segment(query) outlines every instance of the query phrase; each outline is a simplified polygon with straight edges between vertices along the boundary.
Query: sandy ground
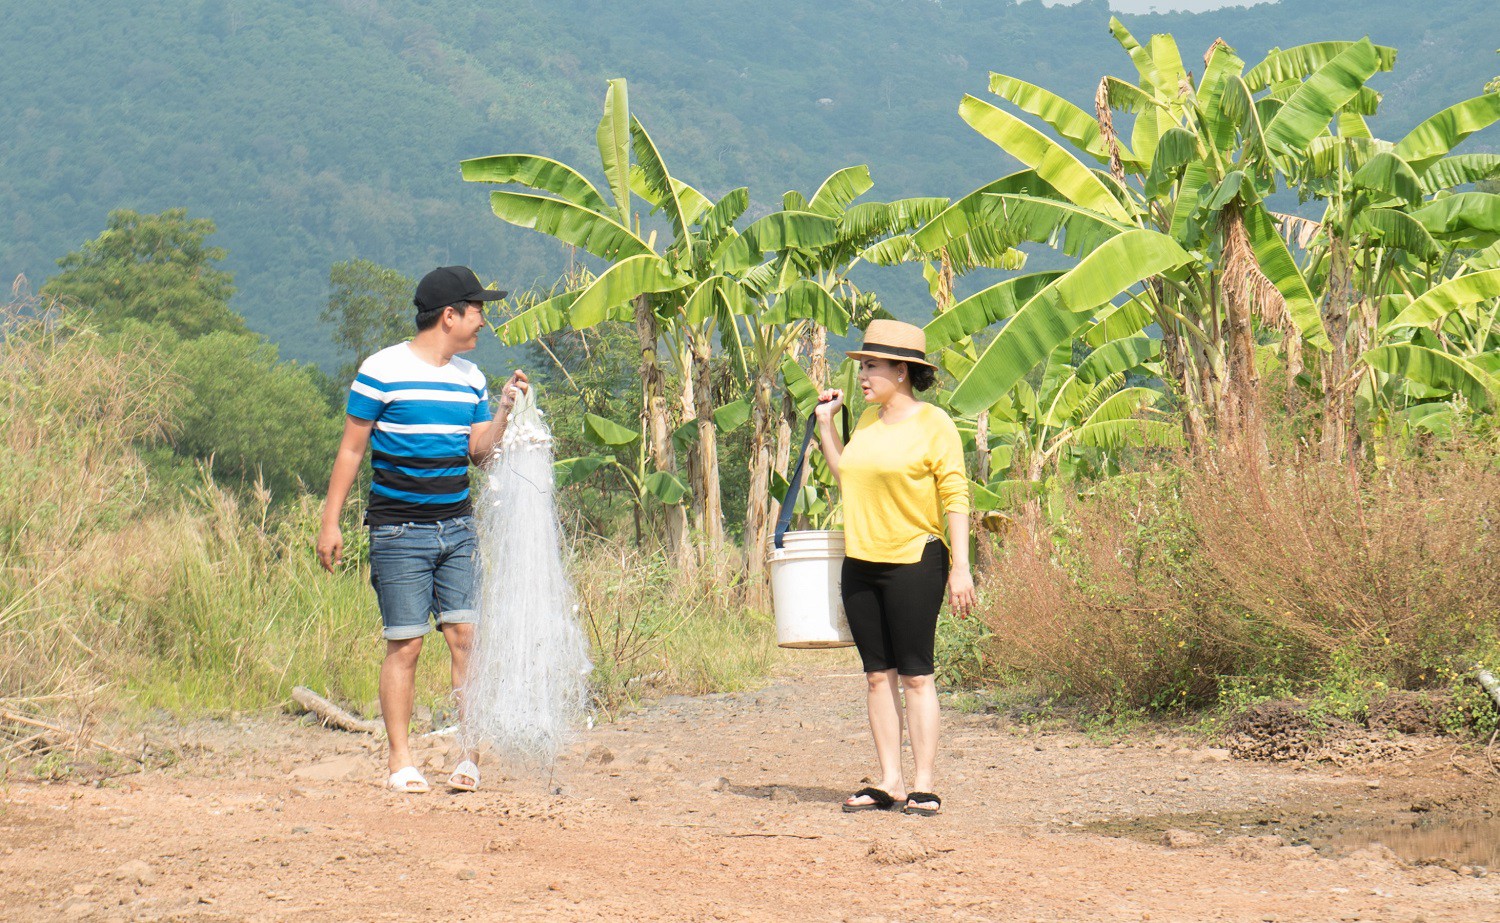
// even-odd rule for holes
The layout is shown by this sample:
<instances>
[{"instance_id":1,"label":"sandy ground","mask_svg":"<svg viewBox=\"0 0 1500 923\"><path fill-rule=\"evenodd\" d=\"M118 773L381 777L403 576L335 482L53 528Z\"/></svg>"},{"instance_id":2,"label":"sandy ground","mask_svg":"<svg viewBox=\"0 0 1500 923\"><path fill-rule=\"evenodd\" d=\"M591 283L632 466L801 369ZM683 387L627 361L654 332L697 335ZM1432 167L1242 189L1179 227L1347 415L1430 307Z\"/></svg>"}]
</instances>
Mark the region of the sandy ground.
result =
<instances>
[{"instance_id":1,"label":"sandy ground","mask_svg":"<svg viewBox=\"0 0 1500 923\"><path fill-rule=\"evenodd\" d=\"M169 768L100 781L32 782L13 775L0 800L0 904L6 920L641 920L894 921L898 920L1195 921L1500 921L1500 877L1475 868L1409 864L1383 847L1319 842L1317 826L1360 821L1408 828L1407 818L1481 819L1500 799L1500 780L1473 755L1453 761L1453 744L1435 741L1409 758L1351 769L1249 763L1194 739L1146 731L1118 743L992 714L945 713L940 817L840 813L838 801L874 769L859 676L824 658L810 674L786 677L758 692L665 700L588 732L551 777L488 769L481 792L402 796L382 790L383 758L374 740L277 716L172 729L181 759ZM420 751L436 784L455 758L442 738ZM1312 830L1313 846L1272 830Z\"/></svg>"}]
</instances>

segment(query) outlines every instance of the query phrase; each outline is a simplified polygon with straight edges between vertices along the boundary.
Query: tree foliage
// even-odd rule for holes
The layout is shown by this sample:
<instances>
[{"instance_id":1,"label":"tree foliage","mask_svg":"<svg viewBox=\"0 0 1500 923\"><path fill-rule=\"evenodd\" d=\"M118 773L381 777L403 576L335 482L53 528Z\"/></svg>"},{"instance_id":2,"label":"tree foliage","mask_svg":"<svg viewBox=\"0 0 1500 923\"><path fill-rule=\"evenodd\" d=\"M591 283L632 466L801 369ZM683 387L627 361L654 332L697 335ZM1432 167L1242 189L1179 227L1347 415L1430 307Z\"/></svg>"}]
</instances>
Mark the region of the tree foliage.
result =
<instances>
[{"instance_id":1,"label":"tree foliage","mask_svg":"<svg viewBox=\"0 0 1500 923\"><path fill-rule=\"evenodd\" d=\"M234 289L231 275L216 266L227 255L224 249L206 243L217 227L207 218L190 219L184 207L153 214L140 214L126 209L110 212L106 231L57 261L63 272L46 281L40 294L65 301L90 311L94 325L105 331L114 330L130 320L172 330L183 337L195 337L218 331L244 331L243 319L228 307Z\"/></svg>"}]
</instances>

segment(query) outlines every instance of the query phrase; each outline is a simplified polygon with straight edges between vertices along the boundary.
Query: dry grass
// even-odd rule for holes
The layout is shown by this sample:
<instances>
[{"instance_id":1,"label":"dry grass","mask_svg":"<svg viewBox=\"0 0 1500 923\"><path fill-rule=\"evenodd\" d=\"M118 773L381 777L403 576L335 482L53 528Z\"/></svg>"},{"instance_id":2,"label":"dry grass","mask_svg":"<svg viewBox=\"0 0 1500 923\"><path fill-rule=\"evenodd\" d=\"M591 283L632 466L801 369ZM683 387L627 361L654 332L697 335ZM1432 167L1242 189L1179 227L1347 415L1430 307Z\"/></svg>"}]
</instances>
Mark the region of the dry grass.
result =
<instances>
[{"instance_id":1,"label":"dry grass","mask_svg":"<svg viewBox=\"0 0 1500 923\"><path fill-rule=\"evenodd\" d=\"M149 455L171 426L179 386L159 371L167 363L145 346L102 341L63 312L17 301L0 318L0 527L0 758L64 752L110 753L100 718L129 721L150 710L195 714L282 708L293 685L304 685L367 714L373 713L383 646L355 508L346 522L350 559L337 576L320 571L312 550L321 498L307 496L273 510L265 490L228 490L201 470L196 483L184 488L180 462L166 469ZM648 690L694 692L743 687L766 673L774 647L769 622L738 601L738 591L708 575L686 580L657 556L593 540L576 554L579 595L595 647L597 701L608 710ZM435 708L447 701L447 661L435 645L418 670L419 702Z\"/></svg>"},{"instance_id":2,"label":"dry grass","mask_svg":"<svg viewBox=\"0 0 1500 923\"><path fill-rule=\"evenodd\" d=\"M1288 462L1262 470L1235 457L1118 480L1067 506L1052 546L1039 551L1021 544L1007 551L987 615L993 660L1006 670L1111 711L1211 704L1231 691L1249 688L1283 693L1316 690L1334 681L1371 690L1444 684L1472 655L1495 651L1495 613L1500 612L1500 533L1500 469L1489 446L1473 446L1423 458L1406 458L1361 479L1343 467Z\"/></svg>"}]
</instances>

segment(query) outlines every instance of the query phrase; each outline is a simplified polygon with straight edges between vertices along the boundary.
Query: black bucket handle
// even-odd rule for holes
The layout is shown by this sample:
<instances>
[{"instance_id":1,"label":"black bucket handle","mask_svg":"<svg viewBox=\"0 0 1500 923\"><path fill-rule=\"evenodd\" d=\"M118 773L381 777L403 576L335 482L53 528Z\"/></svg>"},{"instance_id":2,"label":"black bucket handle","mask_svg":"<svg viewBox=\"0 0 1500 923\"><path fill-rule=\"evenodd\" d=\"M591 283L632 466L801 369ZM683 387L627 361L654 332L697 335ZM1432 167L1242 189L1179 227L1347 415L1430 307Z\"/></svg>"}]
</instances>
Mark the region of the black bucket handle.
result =
<instances>
[{"instance_id":1,"label":"black bucket handle","mask_svg":"<svg viewBox=\"0 0 1500 923\"><path fill-rule=\"evenodd\" d=\"M804 439L784 497L773 540L775 549L783 548L784 537L795 514L795 506L800 490L802 470L815 432L817 419L815 411L809 418ZM850 433L850 416L847 402L840 407L844 433L843 437L847 444Z\"/></svg>"}]
</instances>

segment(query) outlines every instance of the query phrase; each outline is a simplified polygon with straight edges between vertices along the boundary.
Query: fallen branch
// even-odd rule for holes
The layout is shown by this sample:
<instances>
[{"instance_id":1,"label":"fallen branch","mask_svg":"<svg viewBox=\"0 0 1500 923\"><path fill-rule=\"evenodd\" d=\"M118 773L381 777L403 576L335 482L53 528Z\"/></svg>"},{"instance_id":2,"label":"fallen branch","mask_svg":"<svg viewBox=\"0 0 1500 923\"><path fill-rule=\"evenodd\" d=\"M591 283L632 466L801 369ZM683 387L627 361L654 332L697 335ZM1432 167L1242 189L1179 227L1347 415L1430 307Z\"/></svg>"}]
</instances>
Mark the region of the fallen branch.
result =
<instances>
[{"instance_id":1,"label":"fallen branch","mask_svg":"<svg viewBox=\"0 0 1500 923\"><path fill-rule=\"evenodd\" d=\"M52 749L71 746L76 751L86 748L103 750L119 757L139 763L140 759L117 748L96 739L82 732L73 732L61 727L4 709L0 709L0 721L37 729L42 733L26 738L26 743L39 742Z\"/></svg>"},{"instance_id":2,"label":"fallen branch","mask_svg":"<svg viewBox=\"0 0 1500 923\"><path fill-rule=\"evenodd\" d=\"M323 726L329 726L349 731L373 734L379 733L383 727L380 722L366 720L359 718L309 689L302 686L295 686L291 692L292 699L306 711L318 716Z\"/></svg>"},{"instance_id":3,"label":"fallen branch","mask_svg":"<svg viewBox=\"0 0 1500 923\"><path fill-rule=\"evenodd\" d=\"M1490 696L1499 710L1500 708L1500 681L1492 674L1481 666L1476 665L1474 669L1476 678Z\"/></svg>"}]
</instances>

